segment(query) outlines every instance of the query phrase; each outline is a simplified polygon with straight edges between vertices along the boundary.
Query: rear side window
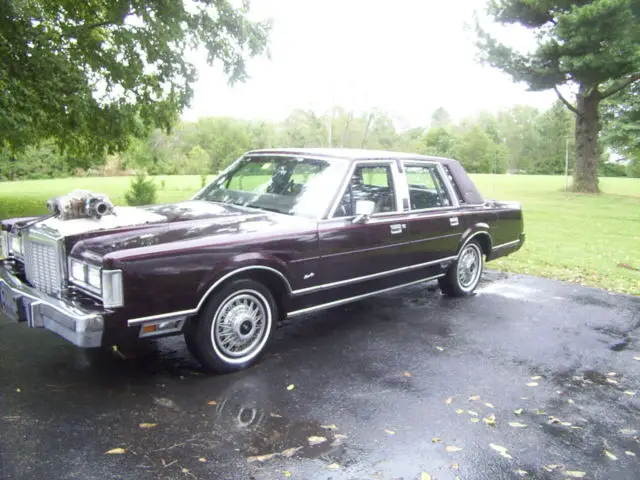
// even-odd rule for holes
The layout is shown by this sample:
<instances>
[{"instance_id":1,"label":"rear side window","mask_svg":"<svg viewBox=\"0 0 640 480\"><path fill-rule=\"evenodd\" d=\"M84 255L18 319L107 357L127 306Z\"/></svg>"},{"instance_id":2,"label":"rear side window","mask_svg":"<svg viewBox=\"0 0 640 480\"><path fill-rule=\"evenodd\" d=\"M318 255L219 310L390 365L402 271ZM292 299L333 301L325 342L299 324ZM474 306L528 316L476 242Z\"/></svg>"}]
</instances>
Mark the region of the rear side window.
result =
<instances>
[{"instance_id":1,"label":"rear side window","mask_svg":"<svg viewBox=\"0 0 640 480\"><path fill-rule=\"evenodd\" d=\"M448 165L445 165L444 168L450 183L454 190L456 197L457 195L458 201L461 204L467 203L466 202L460 191L458 186L453 177L450 169Z\"/></svg>"},{"instance_id":2,"label":"rear side window","mask_svg":"<svg viewBox=\"0 0 640 480\"><path fill-rule=\"evenodd\" d=\"M436 165L427 165L423 166L405 166L406 175L409 189L409 198L411 210L417 210L452 206L452 201L447 191L439 170Z\"/></svg>"}]
</instances>

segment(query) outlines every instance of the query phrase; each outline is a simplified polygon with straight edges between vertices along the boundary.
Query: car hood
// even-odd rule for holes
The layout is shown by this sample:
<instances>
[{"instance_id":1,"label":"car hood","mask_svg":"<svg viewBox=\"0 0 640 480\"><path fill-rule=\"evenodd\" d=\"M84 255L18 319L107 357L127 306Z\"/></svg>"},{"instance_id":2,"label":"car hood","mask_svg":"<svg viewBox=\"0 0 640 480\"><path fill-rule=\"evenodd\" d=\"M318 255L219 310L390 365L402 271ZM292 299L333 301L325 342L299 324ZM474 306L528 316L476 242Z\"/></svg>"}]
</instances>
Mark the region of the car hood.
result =
<instances>
[{"instance_id":1,"label":"car hood","mask_svg":"<svg viewBox=\"0 0 640 480\"><path fill-rule=\"evenodd\" d=\"M219 240L232 235L237 239L237 234L258 235L270 235L275 230L289 232L301 229L308 231L313 222L301 218L244 207L200 201L190 201L173 204L159 205L140 208L125 207L117 208L115 216L106 216L99 220L73 220L61 221L53 218L43 222L47 228L56 228L61 234L75 237L75 241L69 250L72 256L94 263L101 263L107 254L124 250L139 249L147 250L154 246L169 251L178 247L185 248L189 245L189 241L214 236ZM78 225L70 225L77 221Z\"/></svg>"}]
</instances>

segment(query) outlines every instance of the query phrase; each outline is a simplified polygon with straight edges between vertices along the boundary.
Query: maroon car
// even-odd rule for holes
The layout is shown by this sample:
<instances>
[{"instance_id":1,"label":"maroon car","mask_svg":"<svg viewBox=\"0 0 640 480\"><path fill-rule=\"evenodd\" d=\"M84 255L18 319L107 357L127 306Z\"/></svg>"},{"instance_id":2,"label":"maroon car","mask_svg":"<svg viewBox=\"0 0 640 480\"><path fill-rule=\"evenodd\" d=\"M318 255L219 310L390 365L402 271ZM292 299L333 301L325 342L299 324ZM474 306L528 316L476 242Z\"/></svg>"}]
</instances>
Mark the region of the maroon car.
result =
<instances>
[{"instance_id":1,"label":"maroon car","mask_svg":"<svg viewBox=\"0 0 640 480\"><path fill-rule=\"evenodd\" d=\"M184 333L189 350L205 367L220 372L234 371L254 363L265 349L279 320L340 305L401 287L437 279L444 295L469 296L479 284L484 262L513 253L524 245L523 220L520 204L484 200L461 165L456 160L390 152L340 149L280 149L251 151L242 156L190 200L174 204L139 207L113 207L106 197L79 190L47 202L52 214L40 217L9 219L1 222L3 258L0 269L0 306L8 318L53 331L79 347L120 346L128 341Z\"/></svg>"}]
</instances>

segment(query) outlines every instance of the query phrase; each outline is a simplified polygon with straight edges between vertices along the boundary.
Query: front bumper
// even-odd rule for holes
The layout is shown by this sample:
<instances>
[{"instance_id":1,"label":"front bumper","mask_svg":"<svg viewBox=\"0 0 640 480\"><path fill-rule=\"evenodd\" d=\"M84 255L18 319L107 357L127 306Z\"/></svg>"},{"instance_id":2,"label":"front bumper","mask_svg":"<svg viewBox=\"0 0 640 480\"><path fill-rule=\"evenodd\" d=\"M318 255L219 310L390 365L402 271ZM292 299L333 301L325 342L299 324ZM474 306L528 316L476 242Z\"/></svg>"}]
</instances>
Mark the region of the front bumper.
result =
<instances>
[{"instance_id":1,"label":"front bumper","mask_svg":"<svg viewBox=\"0 0 640 480\"><path fill-rule=\"evenodd\" d=\"M0 311L12 320L19 322L26 322L30 328L44 328L56 333L77 346L88 348L101 346L104 327L104 319L101 311L93 311L75 304L71 301L52 297L26 284L0 263Z\"/></svg>"}]
</instances>

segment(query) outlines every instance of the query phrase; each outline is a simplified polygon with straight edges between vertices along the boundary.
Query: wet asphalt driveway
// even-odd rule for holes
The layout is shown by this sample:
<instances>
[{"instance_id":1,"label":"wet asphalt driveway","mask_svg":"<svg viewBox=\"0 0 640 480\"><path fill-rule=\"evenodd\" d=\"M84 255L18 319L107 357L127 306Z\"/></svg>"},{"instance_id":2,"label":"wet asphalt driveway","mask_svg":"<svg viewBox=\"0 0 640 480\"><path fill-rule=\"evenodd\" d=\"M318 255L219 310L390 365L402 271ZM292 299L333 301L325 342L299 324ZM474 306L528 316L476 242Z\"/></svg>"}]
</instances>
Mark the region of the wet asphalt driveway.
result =
<instances>
[{"instance_id":1,"label":"wet asphalt driveway","mask_svg":"<svg viewBox=\"0 0 640 480\"><path fill-rule=\"evenodd\" d=\"M454 301L423 285L290 322L278 330L271 352L257 367L229 376L203 376L178 337L157 342L157 352L129 361L74 348L49 332L32 330L0 320L0 479L279 479L420 479L424 471L436 479L580 478L593 479L639 479L640 470L640 299L524 276L506 277L488 273L477 296ZM116 447L125 453L105 454Z\"/></svg>"}]
</instances>

